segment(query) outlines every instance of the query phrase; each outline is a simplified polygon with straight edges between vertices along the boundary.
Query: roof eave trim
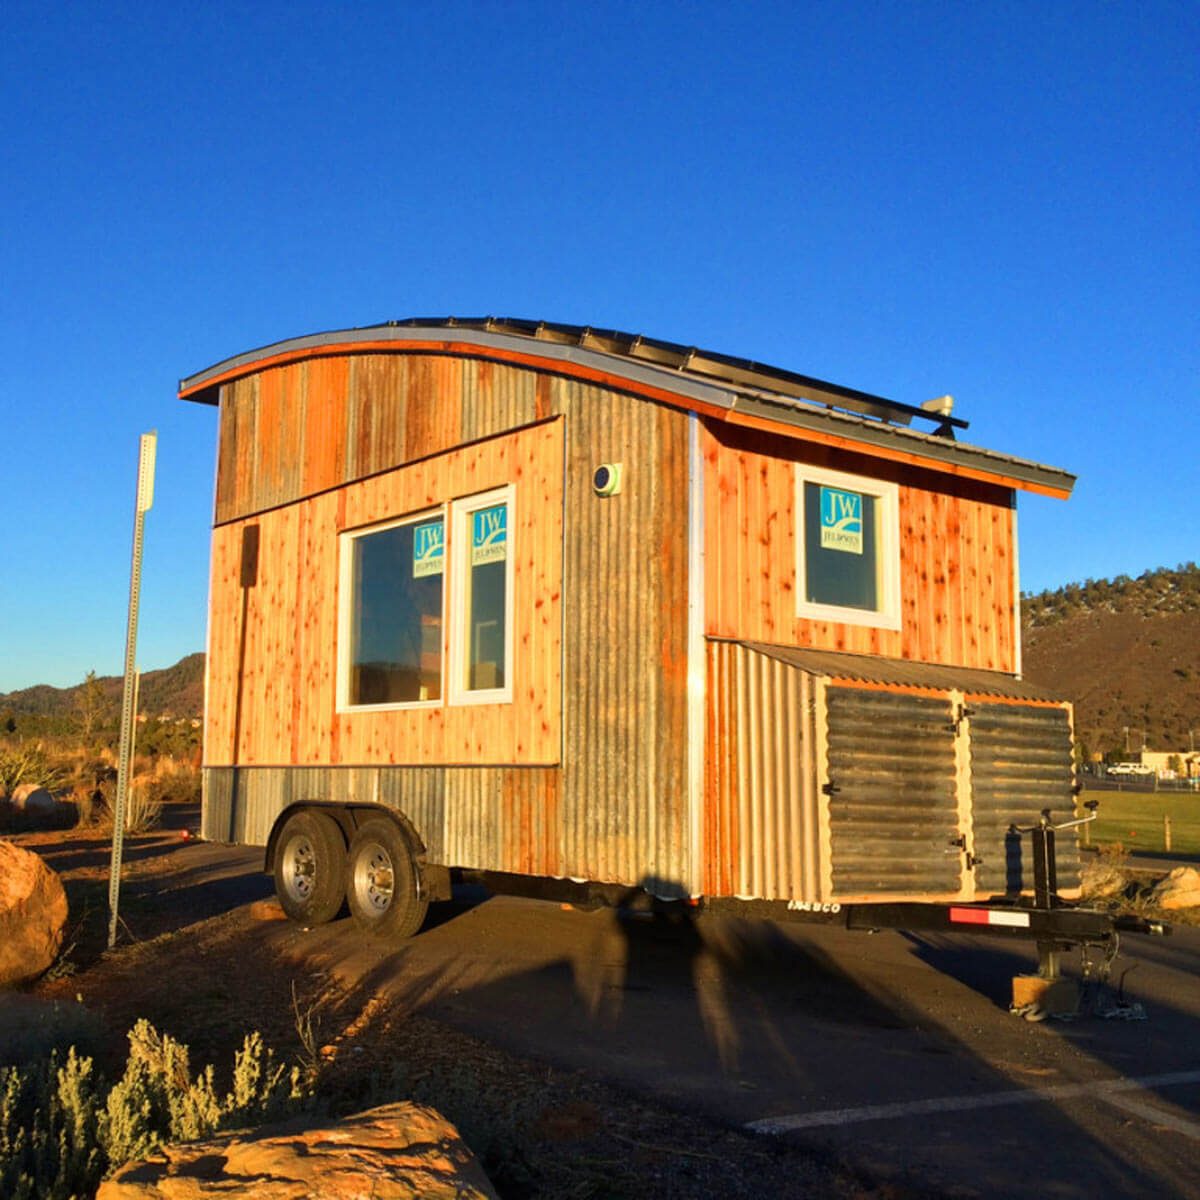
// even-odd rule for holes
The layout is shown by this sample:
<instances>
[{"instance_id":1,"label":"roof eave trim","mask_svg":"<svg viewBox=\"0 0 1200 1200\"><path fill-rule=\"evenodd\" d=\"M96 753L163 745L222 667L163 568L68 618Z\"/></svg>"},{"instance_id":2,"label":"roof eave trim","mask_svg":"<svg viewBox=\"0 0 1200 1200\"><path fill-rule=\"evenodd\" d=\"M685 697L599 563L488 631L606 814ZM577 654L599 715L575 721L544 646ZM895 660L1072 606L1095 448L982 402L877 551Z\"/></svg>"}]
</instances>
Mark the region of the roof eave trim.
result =
<instances>
[{"instance_id":1,"label":"roof eave trim","mask_svg":"<svg viewBox=\"0 0 1200 1200\"><path fill-rule=\"evenodd\" d=\"M216 406L219 385L257 368L325 353L396 349L437 346L519 358L551 370L570 364L594 375L623 380L669 403L670 396L691 402L718 419L736 421L741 417L773 426L782 433L790 428L825 438L843 439L905 460L918 459L930 469L971 474L989 481L1064 499L1070 495L1076 477L1067 472L870 418L821 407L782 396L776 401L712 385L675 369L660 367L567 343L538 341L507 334L455 326L398 326L387 325L314 334L274 343L227 359L180 381L179 397Z\"/></svg>"}]
</instances>

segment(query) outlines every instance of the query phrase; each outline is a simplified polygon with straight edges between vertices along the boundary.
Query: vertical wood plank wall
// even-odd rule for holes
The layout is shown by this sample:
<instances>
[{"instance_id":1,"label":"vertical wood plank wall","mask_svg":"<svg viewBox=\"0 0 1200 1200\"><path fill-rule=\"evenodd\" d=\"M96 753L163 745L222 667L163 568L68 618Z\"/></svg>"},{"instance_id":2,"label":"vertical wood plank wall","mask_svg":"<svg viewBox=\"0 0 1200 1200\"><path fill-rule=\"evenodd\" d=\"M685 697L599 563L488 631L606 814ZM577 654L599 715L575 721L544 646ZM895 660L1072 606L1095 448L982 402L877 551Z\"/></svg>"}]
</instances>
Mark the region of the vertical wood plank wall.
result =
<instances>
[{"instance_id":1,"label":"vertical wood plank wall","mask_svg":"<svg viewBox=\"0 0 1200 1200\"><path fill-rule=\"evenodd\" d=\"M682 412L560 377L485 361L424 355L366 354L267 369L222 387L213 567L213 635L207 743L206 836L262 841L285 804L304 798L380 798L410 812L434 860L460 866L643 884L660 895L681 895L689 864L686 770L687 416ZM397 514L458 477L467 493L511 480L488 474L509 438L475 441L558 415L565 419L516 433L513 448L532 435L560 438L555 478L548 453L535 455L540 475L517 482L524 491L540 494L540 561L521 568L534 573L546 648L538 691L563 705L553 717L519 698L511 719L495 721L481 708L461 710L472 726L450 727L444 710L334 717L336 598L329 547L339 528ZM246 594L237 586L244 526L260 528L259 582ZM624 463L624 488L617 497L595 497L590 480L600 462ZM562 766L389 766L416 761L413 746L431 763L558 763ZM556 553L548 514L562 521ZM411 722L403 738L395 736L397 716ZM550 629L561 629L562 643L550 646Z\"/></svg>"},{"instance_id":2,"label":"vertical wood plank wall","mask_svg":"<svg viewBox=\"0 0 1200 1200\"><path fill-rule=\"evenodd\" d=\"M1012 568L1013 528L1009 489L796 441L707 424L703 439L706 505L706 631L708 636L876 655L1008 672L1015 671L1015 603ZM897 631L796 617L795 462L896 482L899 487L901 629Z\"/></svg>"},{"instance_id":3,"label":"vertical wood plank wall","mask_svg":"<svg viewBox=\"0 0 1200 1200\"><path fill-rule=\"evenodd\" d=\"M508 763L557 763L561 745L560 709L563 422L551 421L428 458L310 498L217 527L213 538L211 663L206 711L206 761L208 765L266 765ZM515 525L510 534L514 563L514 681L512 703L337 713L336 695L339 533L508 483L516 484ZM258 562L253 586L242 586L242 545L248 526L257 528ZM283 462L265 454L262 462Z\"/></svg>"}]
</instances>

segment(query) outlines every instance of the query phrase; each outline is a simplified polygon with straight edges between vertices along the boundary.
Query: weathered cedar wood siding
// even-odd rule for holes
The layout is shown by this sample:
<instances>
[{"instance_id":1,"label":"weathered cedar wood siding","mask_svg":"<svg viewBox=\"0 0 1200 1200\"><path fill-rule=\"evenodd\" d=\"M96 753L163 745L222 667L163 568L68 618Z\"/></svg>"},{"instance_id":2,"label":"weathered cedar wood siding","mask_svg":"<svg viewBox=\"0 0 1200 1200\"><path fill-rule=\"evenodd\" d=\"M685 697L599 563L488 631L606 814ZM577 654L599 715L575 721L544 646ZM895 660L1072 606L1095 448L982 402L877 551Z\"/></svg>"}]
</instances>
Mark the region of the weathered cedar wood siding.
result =
<instances>
[{"instance_id":1,"label":"weathered cedar wood siding","mask_svg":"<svg viewBox=\"0 0 1200 1200\"><path fill-rule=\"evenodd\" d=\"M686 751L687 459L685 413L595 386L487 361L427 355L367 354L313 359L260 371L222 386L206 737L215 826L260 842L284 804L305 797L379 798L409 810L435 861L493 869L680 886L687 872ZM517 483L514 704L336 714L337 531L410 512L509 482ZM590 489L596 464L622 461L626 480L620 496L601 500ZM241 550L245 526L259 529L258 577L251 588L240 586Z\"/></svg>"},{"instance_id":2,"label":"weathered cedar wood siding","mask_svg":"<svg viewBox=\"0 0 1200 1200\"><path fill-rule=\"evenodd\" d=\"M708 636L868 654L1008 672L1015 669L1012 508L1011 490L793 440L709 425L704 442L706 515L706 631ZM796 616L795 467L798 462L899 484L901 629L897 631L801 618Z\"/></svg>"}]
</instances>

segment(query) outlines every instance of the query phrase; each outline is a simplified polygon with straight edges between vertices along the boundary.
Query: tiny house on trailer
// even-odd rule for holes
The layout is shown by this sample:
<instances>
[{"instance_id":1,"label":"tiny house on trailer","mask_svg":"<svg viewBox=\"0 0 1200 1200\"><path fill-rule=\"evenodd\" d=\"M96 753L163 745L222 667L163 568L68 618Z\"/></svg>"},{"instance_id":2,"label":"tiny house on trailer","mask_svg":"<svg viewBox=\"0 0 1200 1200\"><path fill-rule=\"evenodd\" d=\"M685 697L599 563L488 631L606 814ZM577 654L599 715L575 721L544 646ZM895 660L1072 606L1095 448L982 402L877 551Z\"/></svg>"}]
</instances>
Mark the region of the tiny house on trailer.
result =
<instances>
[{"instance_id":1,"label":"tiny house on trailer","mask_svg":"<svg viewBox=\"0 0 1200 1200\"><path fill-rule=\"evenodd\" d=\"M1033 886L1031 845L1018 834L1046 809L1073 814L1071 707L1021 680L1015 497L1020 490L1067 498L1074 478L1063 471L958 442L949 398L916 407L736 358L617 332L512 320L409 320L288 340L231 358L182 381L179 396L220 408L206 686L203 836L263 846L285 911L308 924L332 918L345 901L365 927L406 936L461 874L503 890L577 898L644 892L773 916L914 910L992 901L996 924ZM1072 828L1049 847L1062 896L1078 886L1078 842Z\"/></svg>"}]
</instances>

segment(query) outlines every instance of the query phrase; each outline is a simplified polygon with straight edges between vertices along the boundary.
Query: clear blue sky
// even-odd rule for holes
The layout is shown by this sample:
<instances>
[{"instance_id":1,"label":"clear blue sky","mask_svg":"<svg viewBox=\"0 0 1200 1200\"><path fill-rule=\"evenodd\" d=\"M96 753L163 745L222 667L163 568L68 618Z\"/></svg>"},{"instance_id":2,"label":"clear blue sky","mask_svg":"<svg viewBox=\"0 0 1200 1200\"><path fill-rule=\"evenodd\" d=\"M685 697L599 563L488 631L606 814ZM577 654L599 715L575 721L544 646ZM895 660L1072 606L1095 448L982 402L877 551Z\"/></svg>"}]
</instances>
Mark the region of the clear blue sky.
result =
<instances>
[{"instance_id":1,"label":"clear blue sky","mask_svg":"<svg viewBox=\"0 0 1200 1200\"><path fill-rule=\"evenodd\" d=\"M1200 9L1194 3L480 4L6 4L0 7L0 420L3 488L0 691L121 670L138 434L155 427L160 435L156 504L147 521L140 664L150 670L203 647L216 423L214 410L174 400L177 379L235 353L289 336L413 315L515 315L624 329L745 356L914 403L950 391L975 443L1074 470L1081 479L1069 503L1021 497L1021 581L1027 590L1199 558L1200 367Z\"/></svg>"}]
</instances>

